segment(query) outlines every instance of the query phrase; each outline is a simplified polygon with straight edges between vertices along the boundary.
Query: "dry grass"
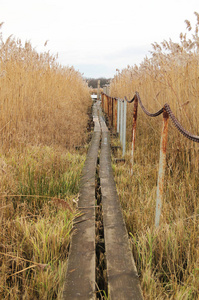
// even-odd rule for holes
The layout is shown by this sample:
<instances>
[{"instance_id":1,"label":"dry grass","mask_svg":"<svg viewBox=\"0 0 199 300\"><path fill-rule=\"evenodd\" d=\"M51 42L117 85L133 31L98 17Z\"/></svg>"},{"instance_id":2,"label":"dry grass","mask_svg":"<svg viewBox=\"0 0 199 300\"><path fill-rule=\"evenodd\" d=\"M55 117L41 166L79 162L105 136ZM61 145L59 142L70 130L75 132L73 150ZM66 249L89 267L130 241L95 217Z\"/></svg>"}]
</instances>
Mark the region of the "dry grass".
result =
<instances>
[{"instance_id":1,"label":"dry grass","mask_svg":"<svg viewBox=\"0 0 199 300\"><path fill-rule=\"evenodd\" d=\"M0 224L1 228L0 237L0 298L5 299L50 299L61 298L61 292L67 264L67 258L73 219L77 216L76 203L78 199L79 183L81 172L85 159L85 155L78 155L77 153L63 152L62 147L58 148L45 146L28 146L22 152L11 150L9 155L1 156L0 212Z\"/></svg>"},{"instance_id":2,"label":"dry grass","mask_svg":"<svg viewBox=\"0 0 199 300\"><path fill-rule=\"evenodd\" d=\"M198 56L199 50L199 39L197 29L199 24L197 21L195 32L189 33L190 37L186 34L180 34L181 39L179 43L163 41L159 46L156 42L153 45L152 58L146 58L140 66L128 67L115 76L111 83L111 95L114 97L122 97L126 96L129 98L133 96L136 90L138 91L145 106L152 112L160 108L164 103L169 103L174 113L179 120L187 129L193 131L196 135L199 131L197 113L199 109L198 107L199 89L198 81L199 73L199 60Z\"/></svg>"},{"instance_id":3,"label":"dry grass","mask_svg":"<svg viewBox=\"0 0 199 300\"><path fill-rule=\"evenodd\" d=\"M91 104L91 100L88 86L79 73L72 68L62 67L56 63L56 58L48 53L38 54L27 41L24 47L20 41L10 38L4 43L0 35L0 129L1 134L0 145L0 227L0 299L60 299L65 272L73 219L77 216L76 204L78 199L79 183L81 172L85 160L86 146L82 151L81 155L72 150L72 146L79 146L86 142L87 136L88 108Z\"/></svg>"},{"instance_id":4,"label":"dry grass","mask_svg":"<svg viewBox=\"0 0 199 300\"><path fill-rule=\"evenodd\" d=\"M198 299L199 293L199 228L198 224L199 212L199 191L198 184L199 156L198 145L186 139L169 123L169 135L164 195L160 227L156 229L154 225L155 217L156 188L159 157L160 132L162 123L162 117L152 119L146 116L139 106L137 125L134 173L132 177L130 171L130 148L127 153L125 165L113 165L115 176L128 230L130 234L135 258L145 299ZM199 110L198 106L199 92L199 40L198 35L199 15L196 13L197 19L196 29L190 40L188 35L181 34L181 42L178 44L171 41L165 41L160 45L154 44L154 51L151 59L147 59L139 66L129 67L116 75L111 84L111 95L119 97L132 97L136 90L140 93L141 99L148 110L154 112L167 102L183 126L195 134L199 134L199 125L198 118ZM128 106L128 142L131 138L132 114L133 104ZM186 21L189 30L191 25Z\"/></svg>"},{"instance_id":5,"label":"dry grass","mask_svg":"<svg viewBox=\"0 0 199 300\"><path fill-rule=\"evenodd\" d=\"M5 44L0 36L0 104L1 114L0 119L1 141L1 147L6 150L7 148L19 146L29 143L35 145L43 144L52 145L56 144L70 147L85 141L85 134L87 122L87 108L90 103L89 89L85 81L83 81L81 74L72 68L63 67L57 64L55 57L47 53L38 54L27 41L24 47L20 42L22 41L8 38Z\"/></svg>"}]
</instances>

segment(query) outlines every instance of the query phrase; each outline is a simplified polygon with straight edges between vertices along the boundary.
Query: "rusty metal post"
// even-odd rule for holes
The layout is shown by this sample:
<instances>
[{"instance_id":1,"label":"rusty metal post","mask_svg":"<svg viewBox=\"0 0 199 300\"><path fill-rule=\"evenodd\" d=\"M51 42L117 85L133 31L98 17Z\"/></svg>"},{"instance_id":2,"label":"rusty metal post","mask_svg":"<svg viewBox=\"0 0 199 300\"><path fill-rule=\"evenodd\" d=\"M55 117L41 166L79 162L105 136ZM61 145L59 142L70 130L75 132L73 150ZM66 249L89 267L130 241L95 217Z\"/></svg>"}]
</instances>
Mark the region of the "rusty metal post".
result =
<instances>
[{"instance_id":1,"label":"rusty metal post","mask_svg":"<svg viewBox=\"0 0 199 300\"><path fill-rule=\"evenodd\" d=\"M115 132L117 132L117 100L118 99L114 98L114 119L115 117L114 122Z\"/></svg>"},{"instance_id":2,"label":"rusty metal post","mask_svg":"<svg viewBox=\"0 0 199 300\"><path fill-rule=\"evenodd\" d=\"M107 94L106 97L106 106L105 104L106 108L105 112L107 115L108 111L108 103Z\"/></svg>"},{"instance_id":3,"label":"rusty metal post","mask_svg":"<svg viewBox=\"0 0 199 300\"><path fill-rule=\"evenodd\" d=\"M168 124L169 116L164 107L163 110L163 124L161 136L160 149L159 171L158 175L157 190L156 207L155 222L155 226L158 227L160 222L160 218L162 205L163 192L164 182L165 169L166 163L166 151L168 132Z\"/></svg>"},{"instance_id":4,"label":"rusty metal post","mask_svg":"<svg viewBox=\"0 0 199 300\"><path fill-rule=\"evenodd\" d=\"M123 156L125 155L126 147L126 126L127 110L127 103L124 99L123 106L123 134L122 138L123 152Z\"/></svg>"},{"instance_id":5,"label":"rusty metal post","mask_svg":"<svg viewBox=\"0 0 199 300\"><path fill-rule=\"evenodd\" d=\"M112 128L112 97L110 97L110 125Z\"/></svg>"},{"instance_id":6,"label":"rusty metal post","mask_svg":"<svg viewBox=\"0 0 199 300\"><path fill-rule=\"evenodd\" d=\"M134 157L135 145L136 129L137 114L138 106L138 99L136 95L135 97L134 104L133 117L132 134L132 141L131 158L130 162L131 168L131 174L133 174L133 169Z\"/></svg>"},{"instance_id":7,"label":"rusty metal post","mask_svg":"<svg viewBox=\"0 0 199 300\"><path fill-rule=\"evenodd\" d=\"M112 117L111 115L112 120L111 118L111 125L113 129L113 125L114 111L113 102L113 98L111 98L112 112L111 111Z\"/></svg>"},{"instance_id":8,"label":"rusty metal post","mask_svg":"<svg viewBox=\"0 0 199 300\"><path fill-rule=\"evenodd\" d=\"M121 108L120 111L120 116L121 114L120 119L120 141L122 145L123 138L122 133L123 135L123 111L124 107L123 104L123 100L121 100L120 105L121 105L120 108Z\"/></svg>"},{"instance_id":9,"label":"rusty metal post","mask_svg":"<svg viewBox=\"0 0 199 300\"><path fill-rule=\"evenodd\" d=\"M117 99L117 132L119 135L120 129L120 99Z\"/></svg>"},{"instance_id":10,"label":"rusty metal post","mask_svg":"<svg viewBox=\"0 0 199 300\"><path fill-rule=\"evenodd\" d=\"M105 112L107 115L108 111L108 104L107 95L104 97L106 98L106 102L105 106L106 108Z\"/></svg>"},{"instance_id":11,"label":"rusty metal post","mask_svg":"<svg viewBox=\"0 0 199 300\"><path fill-rule=\"evenodd\" d=\"M111 105L110 98L108 95L108 112L109 124L110 126L110 119L111 109Z\"/></svg>"},{"instance_id":12,"label":"rusty metal post","mask_svg":"<svg viewBox=\"0 0 199 300\"><path fill-rule=\"evenodd\" d=\"M108 122L109 120L110 109L109 96L107 96L107 100L108 108Z\"/></svg>"},{"instance_id":13,"label":"rusty metal post","mask_svg":"<svg viewBox=\"0 0 199 300\"><path fill-rule=\"evenodd\" d=\"M110 128L112 125L112 97L110 97Z\"/></svg>"},{"instance_id":14,"label":"rusty metal post","mask_svg":"<svg viewBox=\"0 0 199 300\"><path fill-rule=\"evenodd\" d=\"M111 97L109 97L110 111L109 109L110 119L110 128L112 124L112 104Z\"/></svg>"}]
</instances>

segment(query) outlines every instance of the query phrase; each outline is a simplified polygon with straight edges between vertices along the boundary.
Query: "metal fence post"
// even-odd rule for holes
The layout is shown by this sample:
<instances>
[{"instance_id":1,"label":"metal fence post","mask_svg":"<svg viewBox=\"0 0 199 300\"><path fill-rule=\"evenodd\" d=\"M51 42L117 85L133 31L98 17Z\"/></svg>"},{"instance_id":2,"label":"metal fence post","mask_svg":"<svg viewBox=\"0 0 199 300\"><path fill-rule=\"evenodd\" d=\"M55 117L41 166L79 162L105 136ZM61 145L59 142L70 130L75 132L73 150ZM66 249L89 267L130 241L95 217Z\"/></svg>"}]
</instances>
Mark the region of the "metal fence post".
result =
<instances>
[{"instance_id":1,"label":"metal fence post","mask_svg":"<svg viewBox=\"0 0 199 300\"><path fill-rule=\"evenodd\" d=\"M111 104L112 108L110 109L112 109L111 114L112 114L111 119L111 125L113 129L113 127L114 121L113 123L114 117L114 100L111 96Z\"/></svg>"},{"instance_id":2,"label":"metal fence post","mask_svg":"<svg viewBox=\"0 0 199 300\"><path fill-rule=\"evenodd\" d=\"M136 95L134 102L133 118L132 135L132 144L131 155L131 159L130 163L131 165L131 174L133 174L133 170L134 156L135 144L136 128L137 115L138 105L138 99Z\"/></svg>"},{"instance_id":3,"label":"metal fence post","mask_svg":"<svg viewBox=\"0 0 199 300\"><path fill-rule=\"evenodd\" d=\"M109 97L107 95L107 110L108 122L109 120Z\"/></svg>"},{"instance_id":4,"label":"metal fence post","mask_svg":"<svg viewBox=\"0 0 199 300\"><path fill-rule=\"evenodd\" d=\"M123 121L123 156L125 155L126 147L126 123L127 107L127 103L125 100L123 103L124 108L123 113L124 116Z\"/></svg>"},{"instance_id":5,"label":"metal fence post","mask_svg":"<svg viewBox=\"0 0 199 300\"><path fill-rule=\"evenodd\" d=\"M104 94L102 92L101 97L101 103L102 109L104 112Z\"/></svg>"},{"instance_id":6,"label":"metal fence post","mask_svg":"<svg viewBox=\"0 0 199 300\"><path fill-rule=\"evenodd\" d=\"M160 149L159 171L158 176L157 190L156 207L155 222L155 226L158 227L160 222L160 218L162 205L163 192L164 182L165 169L166 163L166 148L167 144L168 128L168 124L169 116L164 107L163 112L163 124L161 136Z\"/></svg>"},{"instance_id":7,"label":"metal fence post","mask_svg":"<svg viewBox=\"0 0 199 300\"><path fill-rule=\"evenodd\" d=\"M121 100L117 99L117 133L119 133L120 125L120 101Z\"/></svg>"},{"instance_id":8,"label":"metal fence post","mask_svg":"<svg viewBox=\"0 0 199 300\"><path fill-rule=\"evenodd\" d=\"M118 99L114 98L114 124L115 132L117 132L117 100Z\"/></svg>"},{"instance_id":9,"label":"metal fence post","mask_svg":"<svg viewBox=\"0 0 199 300\"><path fill-rule=\"evenodd\" d=\"M123 102L121 99L120 104L121 111L120 114L121 112L120 125L120 141L122 145L123 139L122 140L123 128Z\"/></svg>"},{"instance_id":10,"label":"metal fence post","mask_svg":"<svg viewBox=\"0 0 199 300\"><path fill-rule=\"evenodd\" d=\"M108 98L106 94L106 114L108 114Z\"/></svg>"}]
</instances>

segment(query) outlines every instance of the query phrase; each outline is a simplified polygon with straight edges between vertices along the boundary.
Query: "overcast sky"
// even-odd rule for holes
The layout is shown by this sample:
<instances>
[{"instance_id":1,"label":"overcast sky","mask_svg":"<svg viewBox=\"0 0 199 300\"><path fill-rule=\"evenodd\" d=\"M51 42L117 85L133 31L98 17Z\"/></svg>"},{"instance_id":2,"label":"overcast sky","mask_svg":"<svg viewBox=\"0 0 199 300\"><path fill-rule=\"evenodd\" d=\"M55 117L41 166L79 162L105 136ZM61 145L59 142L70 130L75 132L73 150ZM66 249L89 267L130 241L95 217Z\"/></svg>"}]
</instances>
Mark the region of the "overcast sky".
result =
<instances>
[{"instance_id":1,"label":"overcast sky","mask_svg":"<svg viewBox=\"0 0 199 300\"><path fill-rule=\"evenodd\" d=\"M194 26L196 23L196 18L193 11L199 12L199 0L119 0L101 0L101 1L89 0L0 0L0 22L4 22L2 29L4 40L12 33L14 37L19 38L23 41L30 40L32 45L38 52L49 50L53 54L59 53L58 61L63 65L73 66L87 77L113 77L116 72L116 68L120 70L128 65L139 64L149 52L152 48L150 43L157 42L161 42L170 38L174 41L178 42L180 32L186 32L186 25L183 20L189 19ZM43 46L46 40L49 40L47 47Z\"/></svg>"}]
</instances>

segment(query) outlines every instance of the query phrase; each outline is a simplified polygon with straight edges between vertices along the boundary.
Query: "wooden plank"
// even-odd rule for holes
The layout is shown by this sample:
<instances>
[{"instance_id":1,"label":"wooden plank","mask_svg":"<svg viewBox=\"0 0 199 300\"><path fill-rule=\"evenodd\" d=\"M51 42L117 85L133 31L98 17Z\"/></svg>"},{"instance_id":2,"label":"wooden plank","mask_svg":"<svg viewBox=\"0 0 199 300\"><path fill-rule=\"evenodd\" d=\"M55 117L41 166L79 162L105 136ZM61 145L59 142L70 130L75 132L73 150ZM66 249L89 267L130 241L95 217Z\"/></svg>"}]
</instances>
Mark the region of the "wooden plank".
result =
<instances>
[{"instance_id":1,"label":"wooden plank","mask_svg":"<svg viewBox=\"0 0 199 300\"><path fill-rule=\"evenodd\" d=\"M95 121L95 129L85 163L82 174L79 203L79 207L84 208L81 211L83 215L78 219L78 223L74 226L74 231L70 248L67 270L62 298L69 300L83 299L81 300L95 299L95 207L95 179L97 159L100 139L100 129L97 118L97 108L95 105L94 108L93 113Z\"/></svg>"},{"instance_id":2,"label":"wooden plank","mask_svg":"<svg viewBox=\"0 0 199 300\"><path fill-rule=\"evenodd\" d=\"M115 185L111 163L111 156L109 132L103 130L102 135L100 163L100 180L102 195L103 218L105 241L105 248L107 264L108 284L109 296L111 300L124 300L143 299L138 276L128 238L126 227L124 222L121 208Z\"/></svg>"}]
</instances>

